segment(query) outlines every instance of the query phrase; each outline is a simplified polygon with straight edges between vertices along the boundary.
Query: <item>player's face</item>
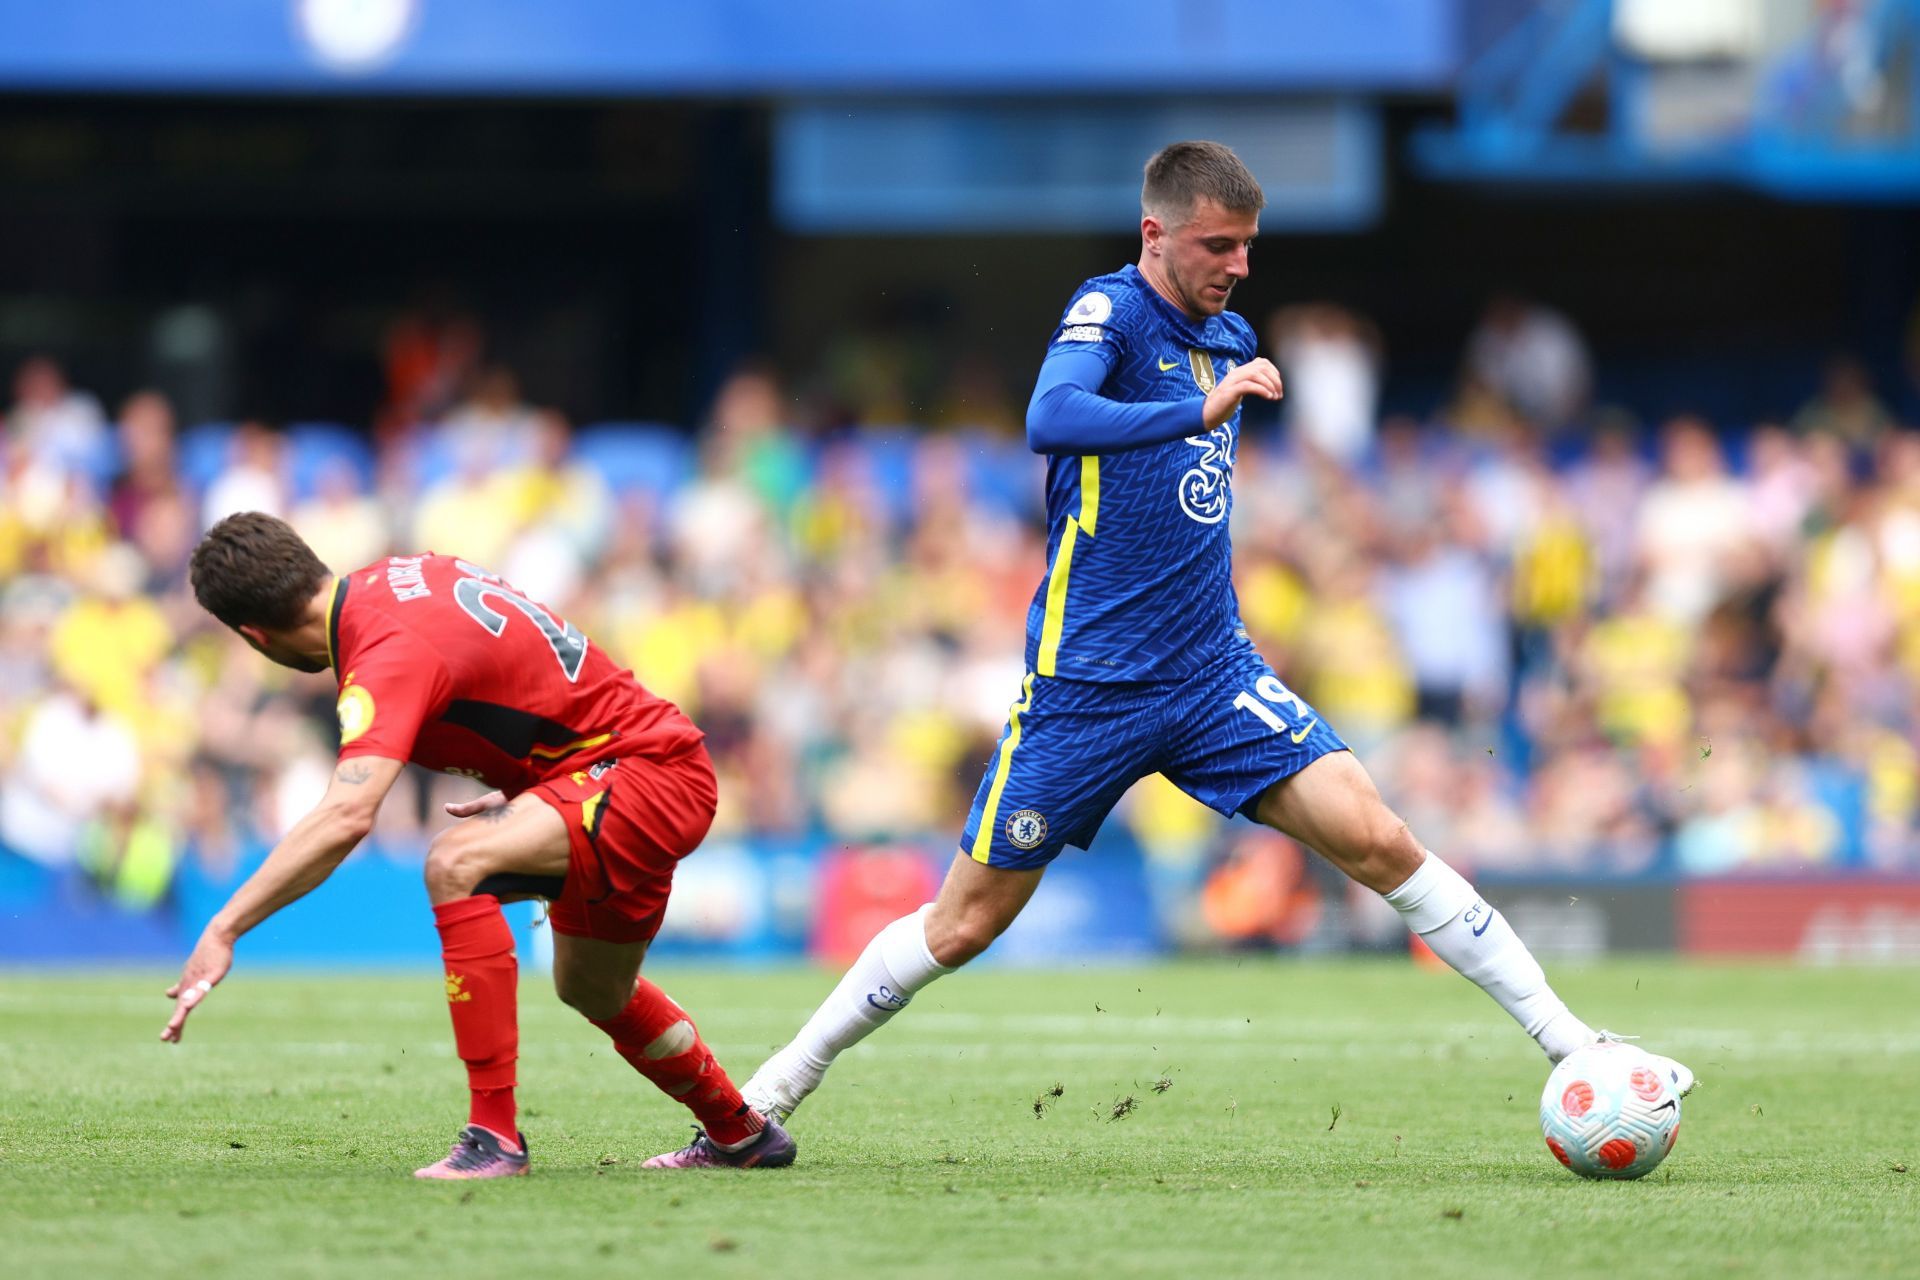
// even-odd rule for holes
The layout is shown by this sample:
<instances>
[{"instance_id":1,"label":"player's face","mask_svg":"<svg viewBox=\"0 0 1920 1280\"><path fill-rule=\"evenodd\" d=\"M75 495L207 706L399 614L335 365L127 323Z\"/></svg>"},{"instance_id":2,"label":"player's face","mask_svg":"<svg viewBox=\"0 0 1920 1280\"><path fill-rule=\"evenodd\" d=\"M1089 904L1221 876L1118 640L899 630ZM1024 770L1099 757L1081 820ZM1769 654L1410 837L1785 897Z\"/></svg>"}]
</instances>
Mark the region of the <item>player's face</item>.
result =
<instances>
[{"instance_id":1,"label":"player's face","mask_svg":"<svg viewBox=\"0 0 1920 1280\"><path fill-rule=\"evenodd\" d=\"M241 636L255 650L275 663L304 673L315 674L328 670L327 662L312 658L267 630L252 626L243 626L238 629Z\"/></svg>"},{"instance_id":2,"label":"player's face","mask_svg":"<svg viewBox=\"0 0 1920 1280\"><path fill-rule=\"evenodd\" d=\"M1257 211L1228 211L1212 200L1201 199L1182 224L1160 230L1159 240L1164 272L1180 303L1189 314L1201 317L1217 315L1226 307L1232 288L1249 275L1249 247L1258 233Z\"/></svg>"}]
</instances>

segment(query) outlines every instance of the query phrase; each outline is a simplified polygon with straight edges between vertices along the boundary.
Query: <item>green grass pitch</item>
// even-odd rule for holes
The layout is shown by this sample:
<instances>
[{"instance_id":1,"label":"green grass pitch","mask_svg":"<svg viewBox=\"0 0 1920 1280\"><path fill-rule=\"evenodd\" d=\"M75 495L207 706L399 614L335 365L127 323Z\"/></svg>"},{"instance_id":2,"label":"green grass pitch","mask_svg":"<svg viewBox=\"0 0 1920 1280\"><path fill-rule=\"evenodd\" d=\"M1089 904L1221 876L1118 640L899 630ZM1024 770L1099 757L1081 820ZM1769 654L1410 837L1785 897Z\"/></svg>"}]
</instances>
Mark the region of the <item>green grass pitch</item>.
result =
<instances>
[{"instance_id":1,"label":"green grass pitch","mask_svg":"<svg viewBox=\"0 0 1920 1280\"><path fill-rule=\"evenodd\" d=\"M463 1086L433 971L409 977L296 977L249 970L242 967L191 1020L183 1047L160 1045L166 976L0 973L0 1272L8 1276L894 1276L1328 1276L1911 1276L1920 1247L1920 970L1698 966L1647 957L1558 972L1560 989L1582 1013L1688 1059L1702 1076L1667 1164L1639 1184L1583 1183L1554 1164L1539 1138L1535 1110L1548 1065L1498 1009L1464 981L1397 962L1299 963L1256 958L1141 968L962 973L929 989L886 1031L848 1055L794 1123L802 1161L788 1172L643 1172L640 1161L685 1139L684 1113L649 1088L535 976L524 983L521 1093L535 1176L485 1185L416 1185L408 1171L442 1154L463 1116ZM792 1030L831 982L824 972L686 972L651 970L695 1015L737 1079Z\"/></svg>"}]
</instances>

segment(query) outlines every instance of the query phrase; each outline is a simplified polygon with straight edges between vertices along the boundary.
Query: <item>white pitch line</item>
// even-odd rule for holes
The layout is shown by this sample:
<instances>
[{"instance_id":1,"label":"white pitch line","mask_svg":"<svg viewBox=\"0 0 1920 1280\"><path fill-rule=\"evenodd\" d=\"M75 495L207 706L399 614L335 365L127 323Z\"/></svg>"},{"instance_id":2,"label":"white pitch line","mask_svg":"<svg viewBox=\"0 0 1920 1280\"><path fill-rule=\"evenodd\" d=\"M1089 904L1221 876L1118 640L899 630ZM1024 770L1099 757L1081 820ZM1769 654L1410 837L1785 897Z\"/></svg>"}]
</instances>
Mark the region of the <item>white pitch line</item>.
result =
<instances>
[{"instance_id":1,"label":"white pitch line","mask_svg":"<svg viewBox=\"0 0 1920 1280\"><path fill-rule=\"evenodd\" d=\"M1391 1044L1304 1040L1276 1046L1246 1042L1108 1041L1069 1038L938 1041L895 1035L853 1047L845 1056L870 1063L885 1060L962 1068L971 1063L1112 1062L1139 1071L1163 1062L1266 1062L1280 1069L1303 1062L1482 1062L1497 1068L1540 1065L1523 1041L1505 1046L1489 1042L1402 1040ZM1836 1055L1903 1058L1920 1055L1920 1035L1893 1037L1851 1036L1843 1039L1783 1036L1753 1039L1744 1043L1700 1041L1701 1051L1720 1050L1729 1065L1755 1064L1768 1057L1833 1059ZM367 1063L392 1063L398 1049L438 1067L456 1056L450 1038L446 1041L288 1041L211 1046L204 1051L218 1056L243 1050L249 1059L363 1058ZM63 1041L14 1041L0 1044L0 1063L34 1065L59 1054L71 1054L75 1046ZM574 1061L598 1050L579 1044L558 1045L535 1038L523 1041L519 1056L532 1062ZM713 1045L722 1060L745 1068L766 1051L765 1042L718 1041ZM1695 1061L1708 1061L1695 1051Z\"/></svg>"}]
</instances>

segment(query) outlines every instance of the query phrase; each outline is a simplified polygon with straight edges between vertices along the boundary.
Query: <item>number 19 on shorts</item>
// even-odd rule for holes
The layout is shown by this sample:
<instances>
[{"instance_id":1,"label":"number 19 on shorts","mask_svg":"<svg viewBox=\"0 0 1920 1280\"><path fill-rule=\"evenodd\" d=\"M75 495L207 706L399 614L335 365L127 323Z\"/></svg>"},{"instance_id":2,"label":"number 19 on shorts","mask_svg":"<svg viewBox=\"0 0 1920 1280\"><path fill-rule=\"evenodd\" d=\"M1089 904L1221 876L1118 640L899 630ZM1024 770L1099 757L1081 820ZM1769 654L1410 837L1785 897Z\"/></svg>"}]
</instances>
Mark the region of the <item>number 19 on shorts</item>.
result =
<instances>
[{"instance_id":1,"label":"number 19 on shorts","mask_svg":"<svg viewBox=\"0 0 1920 1280\"><path fill-rule=\"evenodd\" d=\"M1259 696L1244 690L1237 695L1233 704L1236 708L1250 712L1277 733L1284 733L1296 745L1301 743L1319 721L1304 701L1275 676L1267 675L1256 681L1255 688ZM1276 706L1289 710L1295 719L1291 723L1275 710Z\"/></svg>"}]
</instances>

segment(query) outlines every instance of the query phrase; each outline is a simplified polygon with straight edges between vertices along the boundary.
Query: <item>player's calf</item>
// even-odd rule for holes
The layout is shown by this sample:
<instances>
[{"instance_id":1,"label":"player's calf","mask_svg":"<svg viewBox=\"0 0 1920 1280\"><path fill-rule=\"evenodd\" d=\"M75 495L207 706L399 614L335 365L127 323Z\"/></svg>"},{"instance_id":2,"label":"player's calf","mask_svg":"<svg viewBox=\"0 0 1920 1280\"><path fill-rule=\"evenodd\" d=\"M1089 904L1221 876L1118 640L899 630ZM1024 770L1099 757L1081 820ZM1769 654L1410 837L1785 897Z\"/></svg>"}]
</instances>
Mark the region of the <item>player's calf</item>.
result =
<instances>
[{"instance_id":1,"label":"player's calf","mask_svg":"<svg viewBox=\"0 0 1920 1280\"><path fill-rule=\"evenodd\" d=\"M929 921L938 909L931 904L882 928L793 1040L767 1060L747 1083L742 1093L755 1109L783 1119L791 1115L805 1097L818 1088L828 1067L841 1052L868 1036L908 1005L916 992L953 969L936 958ZM996 929L983 941L950 934L945 938L957 963L977 954L1000 930ZM966 951L973 940L980 945Z\"/></svg>"},{"instance_id":2,"label":"player's calf","mask_svg":"<svg viewBox=\"0 0 1920 1280\"><path fill-rule=\"evenodd\" d=\"M1477 984L1501 1005L1555 1062L1597 1038L1593 1029L1573 1015L1547 982L1544 971L1501 913L1480 897L1468 881L1438 857L1429 853L1413 875L1384 895L1410 929L1455 970Z\"/></svg>"},{"instance_id":3,"label":"player's calf","mask_svg":"<svg viewBox=\"0 0 1920 1280\"><path fill-rule=\"evenodd\" d=\"M763 1117L746 1103L700 1035L690 1016L659 988L642 977L632 981L630 1000L610 1018L590 1019L613 1039L617 1051L638 1073L693 1112L711 1143L724 1150L743 1149L764 1127Z\"/></svg>"},{"instance_id":4,"label":"player's calf","mask_svg":"<svg viewBox=\"0 0 1920 1280\"><path fill-rule=\"evenodd\" d=\"M569 962L569 948L555 947L553 976L556 994L563 1003L596 1024L617 1017L633 998L636 974L609 975Z\"/></svg>"},{"instance_id":5,"label":"player's calf","mask_svg":"<svg viewBox=\"0 0 1920 1280\"><path fill-rule=\"evenodd\" d=\"M988 903L973 903L943 910L937 902L930 908L923 908L924 942L928 953L945 972L964 965L984 952L1011 925L1011 918L1005 918Z\"/></svg>"},{"instance_id":6,"label":"player's calf","mask_svg":"<svg viewBox=\"0 0 1920 1280\"><path fill-rule=\"evenodd\" d=\"M1296 774L1272 786L1261 798L1255 815L1261 820L1319 851L1346 874L1379 893L1436 955L1484 990L1512 1016L1554 1061L1594 1039L1595 1031L1572 1014L1547 982L1543 970L1500 913L1483 900L1465 878L1422 846L1382 799L1362 766L1346 751L1321 757Z\"/></svg>"},{"instance_id":7,"label":"player's calf","mask_svg":"<svg viewBox=\"0 0 1920 1280\"><path fill-rule=\"evenodd\" d=\"M444 986L458 1054L467 1069L470 1094L469 1127L480 1127L497 1135L515 1133L515 1090L518 1047L517 1012L518 969L513 937L495 898L477 895L440 903L434 907L445 971Z\"/></svg>"},{"instance_id":8,"label":"player's calf","mask_svg":"<svg viewBox=\"0 0 1920 1280\"><path fill-rule=\"evenodd\" d=\"M956 856L936 901L888 925L880 931L793 1040L764 1063L745 1086L743 1093L755 1108L785 1119L822 1081L825 1071L838 1055L889 1021L925 986L980 954L1010 926L1037 888L1042 869L1005 869L980 864L962 852Z\"/></svg>"}]
</instances>

